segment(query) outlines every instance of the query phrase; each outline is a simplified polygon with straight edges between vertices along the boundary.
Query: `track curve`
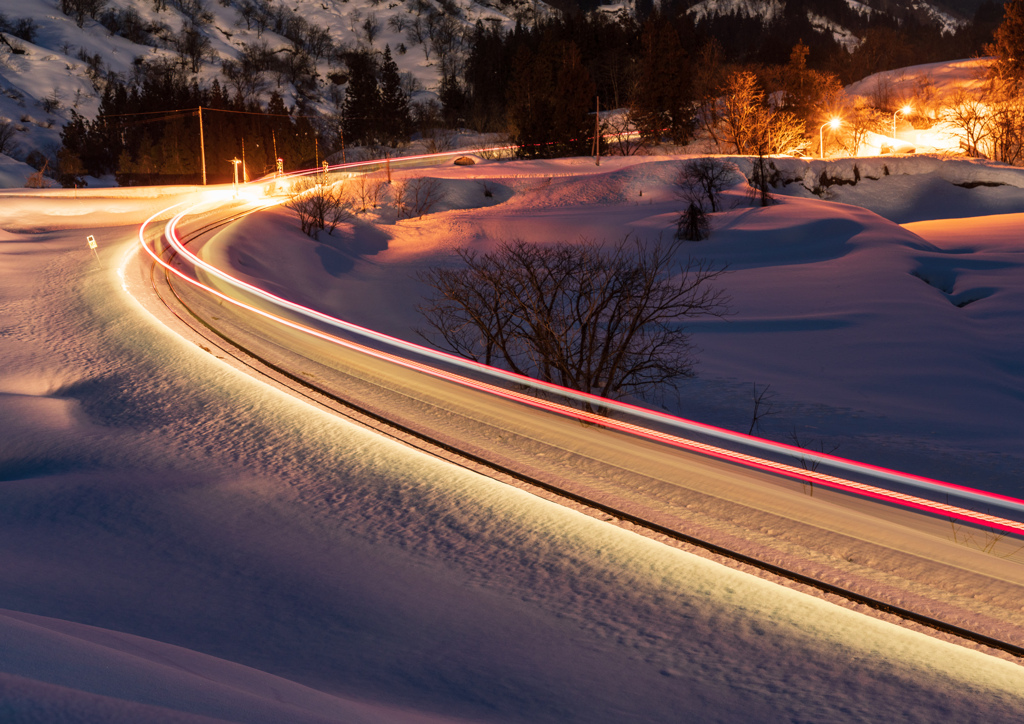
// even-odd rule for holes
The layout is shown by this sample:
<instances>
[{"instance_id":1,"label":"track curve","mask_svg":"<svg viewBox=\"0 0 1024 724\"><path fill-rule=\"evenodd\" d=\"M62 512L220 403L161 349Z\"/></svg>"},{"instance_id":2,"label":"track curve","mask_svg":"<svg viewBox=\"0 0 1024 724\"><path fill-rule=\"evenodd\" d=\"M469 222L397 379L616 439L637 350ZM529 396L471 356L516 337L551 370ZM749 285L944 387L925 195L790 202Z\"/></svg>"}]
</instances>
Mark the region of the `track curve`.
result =
<instances>
[{"instance_id":1,"label":"track curve","mask_svg":"<svg viewBox=\"0 0 1024 724\"><path fill-rule=\"evenodd\" d=\"M297 312L279 297L269 301L279 306L276 315L236 296L265 294L242 283L229 294L199 280L204 273L225 280L187 252L187 244L247 213L258 211L266 202L225 210L220 199L212 208L212 218L195 224L181 240L176 236L188 214L179 212L158 238L147 228L159 213L140 229L140 241L153 260L154 287L183 320L254 370L286 380L290 388L415 446L500 479L513 479L604 515L825 592L1023 658L1024 622L1012 617L1002 625L960 626L915 607L894 604L890 579L902 562L890 563L882 576L865 576L854 586L843 566L822 566L820 558L802 570L785 562L809 531L789 536L784 546L741 543L726 525L701 525L702 513L720 522L739 510L739 520L749 517L749 507L773 520L781 518L814 529L814 514L830 508L822 531L835 519L836 506L885 523L882 538L896 528L942 516L1014 534L1024 531L1022 522L827 473L815 473L781 461L686 438L630 420L602 418L570 406L579 395L555 389L562 402L552 402L473 377L481 371L447 360L449 369L428 369L418 348L407 358L379 349L380 338L369 335L376 346L350 338L365 330L341 328L351 336L330 341L320 318L303 325L290 317ZM600 445L613 450L628 440L638 449L630 455L588 459L585 445L551 445L563 459L552 466L523 463L517 454L538 452L535 439L520 447L471 444L447 427L452 410L435 400L446 396L453 386L471 391L474 403L481 395L497 396L503 412L516 407L535 415L560 416L559 431L569 422L589 434L600 431ZM1024 592L1020 564L997 565L945 545L939 555L903 541L897 559L939 558L938 565L961 572L969 570L978 584L998 579L1008 595ZM708 485L690 485L683 506L698 509L693 516L680 512L680 494L660 483L695 465L711 476L739 477L747 494L753 486L783 498L783 503L754 505ZM1021 501L878 469L822 455L820 462L882 480L918 485L1001 507L1010 514L1024 510ZM379 383L380 372L350 363L361 355L388 366L394 375L426 377L446 392L429 394L390 389L400 385ZM679 457L670 473L638 471L644 459L657 450L662 464L666 448ZM795 450L728 432L728 440L785 458ZM328 345L329 353L318 347L311 357L295 355L296 340L306 336ZM844 539L863 537L863 531L833 530L824 550L841 548ZM808 507L803 485L831 486L819 492L815 504ZM659 489L625 497L617 486L651 487L656 480ZM224 304L241 311L238 319L224 322ZM343 362L324 362L320 357L338 355L344 349ZM643 418L648 413L627 407L622 414ZM416 414L396 412L411 404ZM216 315L210 312L210 297L216 299ZM880 540L861 541L873 546L884 545ZM715 429L696 427L705 436ZM891 595L871 595L880 588ZM606 485L608 476L620 485ZM296 372L313 364L315 370ZM715 505L704 499L720 497ZM747 466L738 476L737 465Z\"/></svg>"}]
</instances>

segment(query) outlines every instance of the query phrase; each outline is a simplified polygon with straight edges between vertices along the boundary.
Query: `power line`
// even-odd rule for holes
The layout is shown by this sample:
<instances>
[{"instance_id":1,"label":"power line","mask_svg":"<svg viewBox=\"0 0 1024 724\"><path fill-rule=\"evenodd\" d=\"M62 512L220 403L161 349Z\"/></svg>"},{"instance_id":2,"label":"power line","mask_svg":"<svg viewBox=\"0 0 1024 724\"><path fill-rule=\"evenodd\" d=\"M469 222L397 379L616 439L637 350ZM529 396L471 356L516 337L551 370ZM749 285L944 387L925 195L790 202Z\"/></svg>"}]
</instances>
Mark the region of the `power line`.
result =
<instances>
[{"instance_id":1,"label":"power line","mask_svg":"<svg viewBox=\"0 0 1024 724\"><path fill-rule=\"evenodd\" d=\"M314 120L323 117L318 116L271 113L259 111L247 111L231 109L212 108L204 105L203 109L208 112L232 113L264 117ZM126 117L159 114L173 114L194 115L198 113L198 107L194 108L166 110L162 111L139 112L112 114L101 114L97 115L96 119L105 118Z\"/></svg>"}]
</instances>

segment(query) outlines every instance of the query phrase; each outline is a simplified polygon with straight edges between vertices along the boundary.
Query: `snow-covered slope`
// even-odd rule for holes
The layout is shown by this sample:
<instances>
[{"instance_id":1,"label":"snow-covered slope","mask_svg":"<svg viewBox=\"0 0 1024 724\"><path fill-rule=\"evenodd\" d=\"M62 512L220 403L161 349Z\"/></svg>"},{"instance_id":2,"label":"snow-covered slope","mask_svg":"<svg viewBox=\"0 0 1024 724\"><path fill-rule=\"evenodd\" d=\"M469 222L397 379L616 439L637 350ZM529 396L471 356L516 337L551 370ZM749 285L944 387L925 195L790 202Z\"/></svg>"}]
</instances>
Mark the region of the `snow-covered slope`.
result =
<instances>
[{"instance_id":1,"label":"snow-covered slope","mask_svg":"<svg viewBox=\"0 0 1024 724\"><path fill-rule=\"evenodd\" d=\"M690 7L687 11L697 21L717 15L736 15L748 18L760 18L769 22L783 12L785 5L781 0L702 0Z\"/></svg>"},{"instance_id":2,"label":"snow-covered slope","mask_svg":"<svg viewBox=\"0 0 1024 724\"><path fill-rule=\"evenodd\" d=\"M986 75L993 62L993 58L983 57L917 65L872 74L846 87L846 93L852 97L861 97L867 100L882 97L887 98L894 104L912 100L917 114L933 114L946 101L959 92L969 92L984 85Z\"/></svg>"},{"instance_id":3,"label":"snow-covered slope","mask_svg":"<svg viewBox=\"0 0 1024 724\"><path fill-rule=\"evenodd\" d=\"M766 24L786 13L786 0L701 0L686 10L697 22L710 17L735 15L746 18L761 18ZM966 20L953 15L921 0L885 3L883 10L854 0L846 0L847 6L863 18L894 13L906 12L914 14L923 21L938 26L943 33L954 33L966 24ZM809 9L806 16L814 29L832 34L835 40L849 51L855 50L861 40L848 28L826 14Z\"/></svg>"},{"instance_id":4,"label":"snow-covered slope","mask_svg":"<svg viewBox=\"0 0 1024 724\"><path fill-rule=\"evenodd\" d=\"M979 161L910 156L828 162L778 159L780 204L766 209L751 208L741 173L724 212L714 215L712 239L693 246L693 252L729 263L734 270L725 283L737 301L736 317L693 323L702 361L700 378L684 385L679 401L665 403L684 416L746 433L750 422L752 384L773 386L778 414L765 421L763 433L789 443L791 434L839 443L842 455L967 485L990 484L1009 494L1021 494L1014 472L1024 466L1024 379L1013 361L1024 349L1024 303L1014 289L1024 284L1014 250L991 251L984 244L984 234L962 240L960 253L937 249L896 224L947 217L1024 213L1024 170ZM386 332L416 340L416 302L426 294L413 275L421 266L448 261L451 247L464 244L483 251L499 239L522 238L539 242L588 238L614 240L629 232L652 236L672 234L680 206L671 189L678 160L610 158L597 167L585 159L476 166L435 172L446 180L447 202L421 221L394 221L386 208L380 228L358 224L342 236L315 243L301 236L285 214L240 226L224 242L232 251L220 261L307 304ZM284 234L294 239L288 261L270 250ZM345 268L324 269L323 259L345 254ZM732 160L749 176L750 159ZM266 223L274 234L256 233ZM992 461L1005 453L1005 466Z\"/></svg>"},{"instance_id":5,"label":"snow-covered slope","mask_svg":"<svg viewBox=\"0 0 1024 724\"><path fill-rule=\"evenodd\" d=\"M1 10L9 22L30 18L35 28L31 42L6 34L16 51L0 44L0 119L15 123L17 150L10 154L22 161L32 149L50 155L60 142L60 131L73 110L90 119L96 114L106 74L112 72L128 78L137 60L177 59L179 54L175 47L184 29L192 25L211 46L197 77L206 84L217 78L224 84L219 65L225 60L237 60L243 45L266 43L271 51L288 56L294 43L269 27L263 29L247 10L260 5L240 0L172 0L160 3L138 0L107 0L105 13L135 12L142 24L135 43L111 31L97 20L86 16L81 27L60 11L59 0L6 0ZM503 11L468 0L411 0L384 3L377 0L263 0L262 6L289 12L288 16L326 31L335 49L367 48L382 52L388 44L410 90L435 90L440 80L438 58L425 34L418 43L411 28L433 10L455 19L457 28L470 29L477 21L511 27L515 18L549 11L545 4L516 0L502 4ZM327 53L315 59L321 110L330 109L331 72L343 67ZM272 89L280 92L289 106L295 102L295 89L287 79L272 79L263 100Z\"/></svg>"},{"instance_id":6,"label":"snow-covered slope","mask_svg":"<svg viewBox=\"0 0 1024 724\"><path fill-rule=\"evenodd\" d=\"M395 722L608 723L829 721L1021 721L1024 672L1016 665L783 588L465 471L386 440L266 386L170 332L122 290L146 297L143 280L118 277L121 258L159 189L0 194L0 417L19 421L0 438L0 720L19 724L165 722ZM602 177L564 178L582 162L474 167L495 177L496 195L513 189L519 200L493 209L484 229L537 232L541 221L567 239L584 230L611 234L639 216L663 227L672 222L665 170L643 163L629 174L622 161L601 166ZM888 248L881 237L895 228L849 207L835 210L825 238L808 233L782 252L825 272L829 250L859 259L874 246L885 260L916 254L905 231ZM443 242L474 239L470 218L451 212L391 226L388 252L361 259L356 273L334 280L342 286L388 259L423 260ZM767 224L787 210L828 216L824 203L799 199L770 210L733 209L721 219ZM891 266L882 276L903 296L921 292L915 314L934 291ZM757 254L765 240L720 229L721 244ZM749 369L786 378L767 355L748 355ZM466 202L483 197L478 180L454 177ZM283 270L296 271L296 257L283 255L280 237L272 248ZM98 263L83 243L87 232L100 240ZM771 300L739 322L780 309ZM858 323L855 310L837 310L840 320ZM853 238L859 222L872 244ZM764 264L765 282L778 270Z\"/></svg>"}]
</instances>

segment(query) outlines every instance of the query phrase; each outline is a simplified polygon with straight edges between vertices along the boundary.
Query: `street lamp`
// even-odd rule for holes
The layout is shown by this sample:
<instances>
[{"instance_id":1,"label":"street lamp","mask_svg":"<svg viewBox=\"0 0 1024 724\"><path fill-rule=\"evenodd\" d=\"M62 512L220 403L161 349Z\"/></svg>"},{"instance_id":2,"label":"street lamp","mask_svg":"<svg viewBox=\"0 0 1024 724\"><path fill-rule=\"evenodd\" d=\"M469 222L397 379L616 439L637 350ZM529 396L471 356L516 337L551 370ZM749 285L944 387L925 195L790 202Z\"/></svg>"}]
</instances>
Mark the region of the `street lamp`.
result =
<instances>
[{"instance_id":1,"label":"street lamp","mask_svg":"<svg viewBox=\"0 0 1024 724\"><path fill-rule=\"evenodd\" d=\"M823 124L822 125L819 130L819 151L821 159L824 159L823 130L827 125L834 130L839 127L841 123L841 118L835 117Z\"/></svg>"},{"instance_id":2,"label":"street lamp","mask_svg":"<svg viewBox=\"0 0 1024 724\"><path fill-rule=\"evenodd\" d=\"M912 112L912 107L908 104L901 108L896 110L893 114L893 131L892 135L895 140L896 137L896 116L901 113L905 115L905 116Z\"/></svg>"},{"instance_id":3,"label":"street lamp","mask_svg":"<svg viewBox=\"0 0 1024 724\"><path fill-rule=\"evenodd\" d=\"M233 169L234 173L233 180L233 188L234 196L237 197L238 191L238 171L239 165L243 162L239 159L235 158L227 162L234 164L233 165Z\"/></svg>"}]
</instances>

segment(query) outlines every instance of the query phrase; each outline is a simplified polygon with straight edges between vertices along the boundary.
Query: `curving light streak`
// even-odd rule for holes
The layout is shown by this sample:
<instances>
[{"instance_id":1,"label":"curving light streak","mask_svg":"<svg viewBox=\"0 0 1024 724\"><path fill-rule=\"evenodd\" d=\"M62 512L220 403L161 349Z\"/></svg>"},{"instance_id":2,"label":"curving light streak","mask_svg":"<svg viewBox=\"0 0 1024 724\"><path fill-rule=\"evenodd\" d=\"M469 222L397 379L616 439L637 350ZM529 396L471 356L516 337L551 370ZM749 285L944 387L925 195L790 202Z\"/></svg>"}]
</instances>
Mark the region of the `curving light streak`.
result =
<instances>
[{"instance_id":1,"label":"curving light streak","mask_svg":"<svg viewBox=\"0 0 1024 724\"><path fill-rule=\"evenodd\" d=\"M217 297L275 322L329 342L441 379L543 410L658 442L803 481L1018 534L1024 534L1024 523L806 469L737 452L576 409L559 403L542 400L492 384L482 382L335 336L283 318L235 299L200 282L162 260L145 242L144 231L151 222L174 207L168 207L147 220L139 230L140 243L157 263L189 283ZM177 214L166 224L165 237L175 251L194 265L226 283L284 308L342 330L406 352L487 375L500 380L522 384L578 401L613 408L638 417L731 442L829 464L836 467L944 494L950 493L988 504L995 502L1024 513L1024 501L1006 496L854 462L826 454L817 454L789 445L769 441L561 387L435 350L338 319L282 298L229 275L197 257L183 245L177 235L177 227L183 218L215 200L194 205ZM429 154L415 158L435 157Z\"/></svg>"}]
</instances>

